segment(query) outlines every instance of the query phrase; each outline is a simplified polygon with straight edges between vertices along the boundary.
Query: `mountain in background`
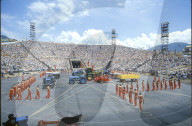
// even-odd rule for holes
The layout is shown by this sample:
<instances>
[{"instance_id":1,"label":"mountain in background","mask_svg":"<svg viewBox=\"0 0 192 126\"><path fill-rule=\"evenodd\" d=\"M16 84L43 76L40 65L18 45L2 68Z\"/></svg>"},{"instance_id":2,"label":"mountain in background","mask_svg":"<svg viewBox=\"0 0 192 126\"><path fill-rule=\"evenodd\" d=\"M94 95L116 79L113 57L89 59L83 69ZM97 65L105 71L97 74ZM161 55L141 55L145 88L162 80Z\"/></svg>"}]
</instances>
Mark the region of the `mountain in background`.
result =
<instances>
[{"instance_id":1,"label":"mountain in background","mask_svg":"<svg viewBox=\"0 0 192 126\"><path fill-rule=\"evenodd\" d=\"M8 36L2 35L1 36L1 42L11 42L18 41L16 39L12 39L7 37Z\"/></svg>"},{"instance_id":2,"label":"mountain in background","mask_svg":"<svg viewBox=\"0 0 192 126\"><path fill-rule=\"evenodd\" d=\"M189 45L189 44L182 42L176 42L168 44L168 50L172 52L176 51L175 50L176 48L177 52L182 52L187 45ZM157 50L160 50L161 49L161 45L157 45L157 46L147 49L150 50L155 50L153 49Z\"/></svg>"}]
</instances>

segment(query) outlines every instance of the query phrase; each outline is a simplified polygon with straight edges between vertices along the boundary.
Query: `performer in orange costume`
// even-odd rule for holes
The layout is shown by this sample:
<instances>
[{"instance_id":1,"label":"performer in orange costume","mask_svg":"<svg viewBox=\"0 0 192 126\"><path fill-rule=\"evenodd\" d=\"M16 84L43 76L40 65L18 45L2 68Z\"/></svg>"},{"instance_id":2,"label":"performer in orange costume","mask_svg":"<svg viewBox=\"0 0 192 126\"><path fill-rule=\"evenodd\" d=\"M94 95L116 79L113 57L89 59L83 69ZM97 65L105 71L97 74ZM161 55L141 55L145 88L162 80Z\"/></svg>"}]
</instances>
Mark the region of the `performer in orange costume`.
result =
<instances>
[{"instance_id":1,"label":"performer in orange costume","mask_svg":"<svg viewBox=\"0 0 192 126\"><path fill-rule=\"evenodd\" d=\"M39 89L39 85L37 85L36 92L35 101L37 98L40 99L40 94Z\"/></svg>"},{"instance_id":2,"label":"performer in orange costume","mask_svg":"<svg viewBox=\"0 0 192 126\"><path fill-rule=\"evenodd\" d=\"M139 101L139 105L140 111L142 111L142 107L143 95L142 97L141 92L139 96L138 95Z\"/></svg>"},{"instance_id":3,"label":"performer in orange costume","mask_svg":"<svg viewBox=\"0 0 192 126\"><path fill-rule=\"evenodd\" d=\"M158 81L156 81L156 91L158 91L159 85Z\"/></svg>"},{"instance_id":4,"label":"performer in orange costume","mask_svg":"<svg viewBox=\"0 0 192 126\"><path fill-rule=\"evenodd\" d=\"M116 95L118 95L118 88L119 88L117 83L116 86Z\"/></svg>"},{"instance_id":5,"label":"performer in orange costume","mask_svg":"<svg viewBox=\"0 0 192 126\"><path fill-rule=\"evenodd\" d=\"M50 89L48 85L47 88L47 96L45 98L49 99L50 97Z\"/></svg>"},{"instance_id":6,"label":"performer in orange costume","mask_svg":"<svg viewBox=\"0 0 192 126\"><path fill-rule=\"evenodd\" d=\"M135 89L134 95L135 93L134 99L134 103L136 107L137 105L137 101L138 95L138 91Z\"/></svg>"},{"instance_id":7,"label":"performer in orange costume","mask_svg":"<svg viewBox=\"0 0 192 126\"><path fill-rule=\"evenodd\" d=\"M121 97L121 84L119 84L119 97Z\"/></svg>"},{"instance_id":8,"label":"performer in orange costume","mask_svg":"<svg viewBox=\"0 0 192 126\"><path fill-rule=\"evenodd\" d=\"M165 82L165 78L163 76L163 85Z\"/></svg>"},{"instance_id":9,"label":"performer in orange costume","mask_svg":"<svg viewBox=\"0 0 192 126\"><path fill-rule=\"evenodd\" d=\"M17 91L19 87L20 89L20 85L18 84L16 84L17 88Z\"/></svg>"},{"instance_id":10,"label":"performer in orange costume","mask_svg":"<svg viewBox=\"0 0 192 126\"><path fill-rule=\"evenodd\" d=\"M160 85L161 87L160 90L164 89L163 88L163 84L161 80Z\"/></svg>"},{"instance_id":11,"label":"performer in orange costume","mask_svg":"<svg viewBox=\"0 0 192 126\"><path fill-rule=\"evenodd\" d=\"M133 91L133 83L131 83L131 88Z\"/></svg>"},{"instance_id":12,"label":"performer in orange costume","mask_svg":"<svg viewBox=\"0 0 192 126\"><path fill-rule=\"evenodd\" d=\"M167 80L165 80L165 90L167 90Z\"/></svg>"},{"instance_id":13,"label":"performer in orange costume","mask_svg":"<svg viewBox=\"0 0 192 126\"><path fill-rule=\"evenodd\" d=\"M28 87L28 94L26 98L27 101L30 96L30 100L32 100L31 97L31 93L30 84Z\"/></svg>"},{"instance_id":14,"label":"performer in orange costume","mask_svg":"<svg viewBox=\"0 0 192 126\"><path fill-rule=\"evenodd\" d=\"M123 84L121 84L121 91L120 95L123 99Z\"/></svg>"},{"instance_id":15,"label":"performer in orange costume","mask_svg":"<svg viewBox=\"0 0 192 126\"><path fill-rule=\"evenodd\" d=\"M174 89L176 89L177 88L176 79L174 81Z\"/></svg>"},{"instance_id":16,"label":"performer in orange costume","mask_svg":"<svg viewBox=\"0 0 192 126\"><path fill-rule=\"evenodd\" d=\"M14 91L13 86L10 90L9 94L10 100L11 102L12 100L12 96L14 95Z\"/></svg>"},{"instance_id":17,"label":"performer in orange costume","mask_svg":"<svg viewBox=\"0 0 192 126\"><path fill-rule=\"evenodd\" d=\"M133 91L130 87L129 96L129 103L133 104L131 103L133 103L132 95Z\"/></svg>"},{"instance_id":18,"label":"performer in orange costume","mask_svg":"<svg viewBox=\"0 0 192 126\"><path fill-rule=\"evenodd\" d=\"M123 98L125 101L126 97L126 90L124 86L123 88Z\"/></svg>"},{"instance_id":19,"label":"performer in orange costume","mask_svg":"<svg viewBox=\"0 0 192 126\"><path fill-rule=\"evenodd\" d=\"M139 85L137 81L136 83L137 87L137 91L139 91Z\"/></svg>"},{"instance_id":20,"label":"performer in orange costume","mask_svg":"<svg viewBox=\"0 0 192 126\"><path fill-rule=\"evenodd\" d=\"M126 92L127 94L129 90L129 86L127 82L126 89L127 89Z\"/></svg>"},{"instance_id":21,"label":"performer in orange costume","mask_svg":"<svg viewBox=\"0 0 192 126\"><path fill-rule=\"evenodd\" d=\"M155 91L155 82L154 80L152 84L153 86L153 91Z\"/></svg>"},{"instance_id":22,"label":"performer in orange costume","mask_svg":"<svg viewBox=\"0 0 192 126\"><path fill-rule=\"evenodd\" d=\"M22 80L21 85L21 92L23 92L24 88L24 84Z\"/></svg>"},{"instance_id":23,"label":"performer in orange costume","mask_svg":"<svg viewBox=\"0 0 192 126\"><path fill-rule=\"evenodd\" d=\"M16 83L13 88L14 90L14 96L16 99L17 88Z\"/></svg>"},{"instance_id":24,"label":"performer in orange costume","mask_svg":"<svg viewBox=\"0 0 192 126\"><path fill-rule=\"evenodd\" d=\"M147 92L151 91L150 90L150 86L148 80L147 82Z\"/></svg>"},{"instance_id":25,"label":"performer in orange costume","mask_svg":"<svg viewBox=\"0 0 192 126\"><path fill-rule=\"evenodd\" d=\"M142 90L144 93L145 88L144 81L143 79L142 86Z\"/></svg>"},{"instance_id":26,"label":"performer in orange costume","mask_svg":"<svg viewBox=\"0 0 192 126\"><path fill-rule=\"evenodd\" d=\"M173 90L173 83L171 79L170 82L170 89Z\"/></svg>"},{"instance_id":27,"label":"performer in orange costume","mask_svg":"<svg viewBox=\"0 0 192 126\"><path fill-rule=\"evenodd\" d=\"M19 86L17 90L18 96L16 99L17 101L18 99L22 100L22 98L20 86Z\"/></svg>"},{"instance_id":28,"label":"performer in orange costume","mask_svg":"<svg viewBox=\"0 0 192 126\"><path fill-rule=\"evenodd\" d=\"M179 79L178 82L179 90L181 87L181 83Z\"/></svg>"}]
</instances>

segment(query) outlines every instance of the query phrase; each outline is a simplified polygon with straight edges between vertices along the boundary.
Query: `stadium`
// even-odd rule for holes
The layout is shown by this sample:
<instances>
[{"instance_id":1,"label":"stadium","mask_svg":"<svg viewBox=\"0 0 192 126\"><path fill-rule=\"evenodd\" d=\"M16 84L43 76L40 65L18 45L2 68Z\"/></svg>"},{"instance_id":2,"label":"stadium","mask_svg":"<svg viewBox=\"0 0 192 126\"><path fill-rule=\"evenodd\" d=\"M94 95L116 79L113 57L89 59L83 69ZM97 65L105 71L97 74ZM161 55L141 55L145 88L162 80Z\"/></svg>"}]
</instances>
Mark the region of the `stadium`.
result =
<instances>
[{"instance_id":1,"label":"stadium","mask_svg":"<svg viewBox=\"0 0 192 126\"><path fill-rule=\"evenodd\" d=\"M95 3L91 0L87 2L83 1L81 5L78 1L75 9L76 15L69 16L73 6L71 2L61 1L53 3L40 1L27 3L28 10L35 8L35 15L38 15L39 22L35 20L27 23L27 30L21 31L23 35L28 29L30 40L15 40L20 37L10 39L4 35L0 35L7 39L1 40L1 125L6 126L92 126L162 126L166 125L173 126L190 126L192 117L191 108L191 46L188 41L189 37L185 34L187 30L180 32L170 30L175 21L165 22L163 16L165 9L162 12L161 18L159 26L160 34L144 34L141 28L136 26L129 31L124 32L120 26L121 21L108 12L112 7L115 7L114 15L121 17L121 14L130 15L124 10L117 14L119 8L128 7L134 1L123 1L119 2L113 1L110 5L108 1ZM78 4L87 8L94 12L100 11L98 7L105 10L110 19L115 20L114 23L108 22L101 25L106 31L105 24L110 32L106 33L101 30L91 29L98 20L94 17L88 18L91 14L76 12L82 9ZM46 23L41 24L42 18L42 14L46 15L42 10L51 14L55 12L55 7L63 9L61 14L65 15L54 15L55 20L51 20L51 22L56 20L58 16L63 18L67 15L67 19L54 26L46 16ZM138 31L137 35L141 29L142 37L137 37L133 39L129 38L122 42L119 37L132 35L133 33ZM8 19L14 19L14 17L9 17L4 14L3 25L3 34L11 33L4 29L11 27L5 25ZM40 31L44 25L51 24L46 32L42 33ZM62 28L62 38L57 33L59 28ZM185 40L186 43L176 43L177 40ZM150 4L151 7L160 6L160 4ZM99 18L104 19L105 15L99 14ZM147 16L139 22L145 23ZM164 3L164 8L171 4ZM41 39L48 36L48 41ZM131 13L131 18L137 19ZM8 12L4 7L3 13ZM145 10L138 13L145 14ZM96 27L102 28L97 23ZM87 25L81 25L88 21ZM141 6L137 1L136 5ZM118 27L115 30L112 26ZM79 19L83 18L83 23ZM33 14L32 18L36 18ZM16 35L16 31L12 36ZM68 12L65 12L66 7ZM144 48L145 44L147 48Z\"/></svg>"}]
</instances>

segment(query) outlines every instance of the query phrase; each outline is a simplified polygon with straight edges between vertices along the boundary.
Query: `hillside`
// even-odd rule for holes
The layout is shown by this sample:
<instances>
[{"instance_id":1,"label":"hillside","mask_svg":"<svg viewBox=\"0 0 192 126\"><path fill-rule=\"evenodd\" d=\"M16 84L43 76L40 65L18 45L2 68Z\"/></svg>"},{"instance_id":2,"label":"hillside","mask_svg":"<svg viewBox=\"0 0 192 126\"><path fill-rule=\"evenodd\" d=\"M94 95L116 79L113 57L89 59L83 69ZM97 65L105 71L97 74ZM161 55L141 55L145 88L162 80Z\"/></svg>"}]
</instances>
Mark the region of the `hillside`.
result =
<instances>
[{"instance_id":1,"label":"hillside","mask_svg":"<svg viewBox=\"0 0 192 126\"><path fill-rule=\"evenodd\" d=\"M1 42L11 42L18 41L16 39L12 39L7 37L8 36L2 35L1 36Z\"/></svg>"},{"instance_id":2,"label":"hillside","mask_svg":"<svg viewBox=\"0 0 192 126\"><path fill-rule=\"evenodd\" d=\"M169 51L170 51L174 52L176 48L177 52L179 52L183 51L183 50L188 44L189 46L189 44L181 42L176 42L174 43L170 43L168 46ZM157 45L157 46L147 49L150 50L155 50L153 49L157 50L160 50L161 49L161 45Z\"/></svg>"}]
</instances>

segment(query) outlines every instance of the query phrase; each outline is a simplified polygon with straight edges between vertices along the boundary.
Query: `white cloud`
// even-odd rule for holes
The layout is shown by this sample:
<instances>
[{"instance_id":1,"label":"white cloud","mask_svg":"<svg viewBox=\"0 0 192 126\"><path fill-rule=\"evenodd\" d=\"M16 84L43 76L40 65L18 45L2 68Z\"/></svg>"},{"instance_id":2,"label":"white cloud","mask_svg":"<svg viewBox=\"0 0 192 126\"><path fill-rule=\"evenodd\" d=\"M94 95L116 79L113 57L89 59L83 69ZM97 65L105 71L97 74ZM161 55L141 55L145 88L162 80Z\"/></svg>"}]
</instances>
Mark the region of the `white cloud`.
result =
<instances>
[{"instance_id":1,"label":"white cloud","mask_svg":"<svg viewBox=\"0 0 192 126\"><path fill-rule=\"evenodd\" d=\"M89 12L86 8L86 10L79 12L78 11L78 16L81 17L85 16L89 16Z\"/></svg>"},{"instance_id":2,"label":"white cloud","mask_svg":"<svg viewBox=\"0 0 192 126\"><path fill-rule=\"evenodd\" d=\"M161 35L160 34L150 33L151 34L146 34L142 33L141 36L139 36L135 38L127 38L127 39L123 41L124 44L122 44L122 42L121 43L122 45L125 45L130 47L134 47L147 49L156 45L160 45L161 43L161 38L160 40ZM169 43L180 42L185 42L189 44L191 43L191 29L187 29L183 31L181 31L171 32L169 36Z\"/></svg>"},{"instance_id":3,"label":"white cloud","mask_svg":"<svg viewBox=\"0 0 192 126\"><path fill-rule=\"evenodd\" d=\"M101 39L103 43L104 39L106 43L107 39L104 34L102 30L91 29L87 29L89 30L84 31L82 35L82 37L79 33L72 31L62 31L59 36L58 35L55 39L56 42L72 42L77 44L82 43L89 43L90 41L90 44L98 44L100 40L101 43Z\"/></svg>"},{"instance_id":4,"label":"white cloud","mask_svg":"<svg viewBox=\"0 0 192 126\"><path fill-rule=\"evenodd\" d=\"M17 34L6 29L2 26L1 27L1 34L5 35L9 38L16 39L18 39L18 35Z\"/></svg>"},{"instance_id":5,"label":"white cloud","mask_svg":"<svg viewBox=\"0 0 192 126\"><path fill-rule=\"evenodd\" d=\"M37 1L39 2L35 2L31 4L28 8L34 12L35 12L39 13L43 11L47 11L49 9L48 6L50 4L47 4L43 2Z\"/></svg>"},{"instance_id":6,"label":"white cloud","mask_svg":"<svg viewBox=\"0 0 192 126\"><path fill-rule=\"evenodd\" d=\"M17 24L23 27L20 28L22 28L29 32L30 22L27 20L23 20L25 21L17 21Z\"/></svg>"},{"instance_id":7,"label":"white cloud","mask_svg":"<svg viewBox=\"0 0 192 126\"><path fill-rule=\"evenodd\" d=\"M5 22L10 21L15 17L13 16L11 16L7 14L2 13L1 16L1 20L3 21L7 21Z\"/></svg>"},{"instance_id":8,"label":"white cloud","mask_svg":"<svg viewBox=\"0 0 192 126\"><path fill-rule=\"evenodd\" d=\"M82 3L84 6L88 4L90 2L86 1L82 1Z\"/></svg>"},{"instance_id":9,"label":"white cloud","mask_svg":"<svg viewBox=\"0 0 192 126\"><path fill-rule=\"evenodd\" d=\"M1 23L2 25L6 25L10 27L13 27L13 21L15 17L4 13L2 13L1 16Z\"/></svg>"},{"instance_id":10,"label":"white cloud","mask_svg":"<svg viewBox=\"0 0 192 126\"><path fill-rule=\"evenodd\" d=\"M104 33L103 32L102 30L91 29L89 29L83 32L83 36L87 37L93 35L100 33Z\"/></svg>"},{"instance_id":11,"label":"white cloud","mask_svg":"<svg viewBox=\"0 0 192 126\"><path fill-rule=\"evenodd\" d=\"M139 36L135 38L127 38L127 39L123 41L126 45L126 46L138 48L142 48L146 49L150 47L154 47L152 46L156 45L157 41L156 43L157 38L157 34L151 33L147 35L147 34L142 33L141 36Z\"/></svg>"},{"instance_id":12,"label":"white cloud","mask_svg":"<svg viewBox=\"0 0 192 126\"><path fill-rule=\"evenodd\" d=\"M81 37L77 32L67 31L62 31L60 35L56 37L55 41L56 40L58 42L72 42L77 44L80 43L82 38Z\"/></svg>"},{"instance_id":13,"label":"white cloud","mask_svg":"<svg viewBox=\"0 0 192 126\"><path fill-rule=\"evenodd\" d=\"M169 38L170 42L185 42L189 44L191 43L191 29L187 29L183 31L177 31L170 33L170 38L169 36L170 40Z\"/></svg>"},{"instance_id":14,"label":"white cloud","mask_svg":"<svg viewBox=\"0 0 192 126\"><path fill-rule=\"evenodd\" d=\"M73 2L74 1L64 0L57 0L57 1L53 3L54 2L43 2L37 1L39 2L34 2L28 6L29 11L27 14L31 19L31 21L36 23L36 27L37 39L47 30L52 26L58 22L61 21L68 21L73 15L73 11L74 13L75 6Z\"/></svg>"},{"instance_id":15,"label":"white cloud","mask_svg":"<svg viewBox=\"0 0 192 126\"><path fill-rule=\"evenodd\" d=\"M79 33L72 31L62 31L59 36L58 36L54 38L53 35L48 35L46 34L42 36L49 38L51 37L51 41L55 40L55 42L62 42L66 43L71 42L77 44L111 44L111 38L107 37L107 35L101 30L93 29L89 29L85 31L84 31L82 35L82 37ZM156 45L160 45L161 43L161 38L160 40L161 35L159 34L151 33L147 34L143 33L141 35L134 38L128 38L124 40L121 40L117 39L116 42L117 45L121 45L136 48L140 48L147 49ZM170 33L170 39L169 43L178 42L186 42L190 44L191 40L191 29L187 29L183 31L178 31Z\"/></svg>"},{"instance_id":16,"label":"white cloud","mask_svg":"<svg viewBox=\"0 0 192 126\"><path fill-rule=\"evenodd\" d=\"M42 39L46 41L54 41L54 36L49 34L46 34L46 33L42 35L41 38Z\"/></svg>"}]
</instances>

